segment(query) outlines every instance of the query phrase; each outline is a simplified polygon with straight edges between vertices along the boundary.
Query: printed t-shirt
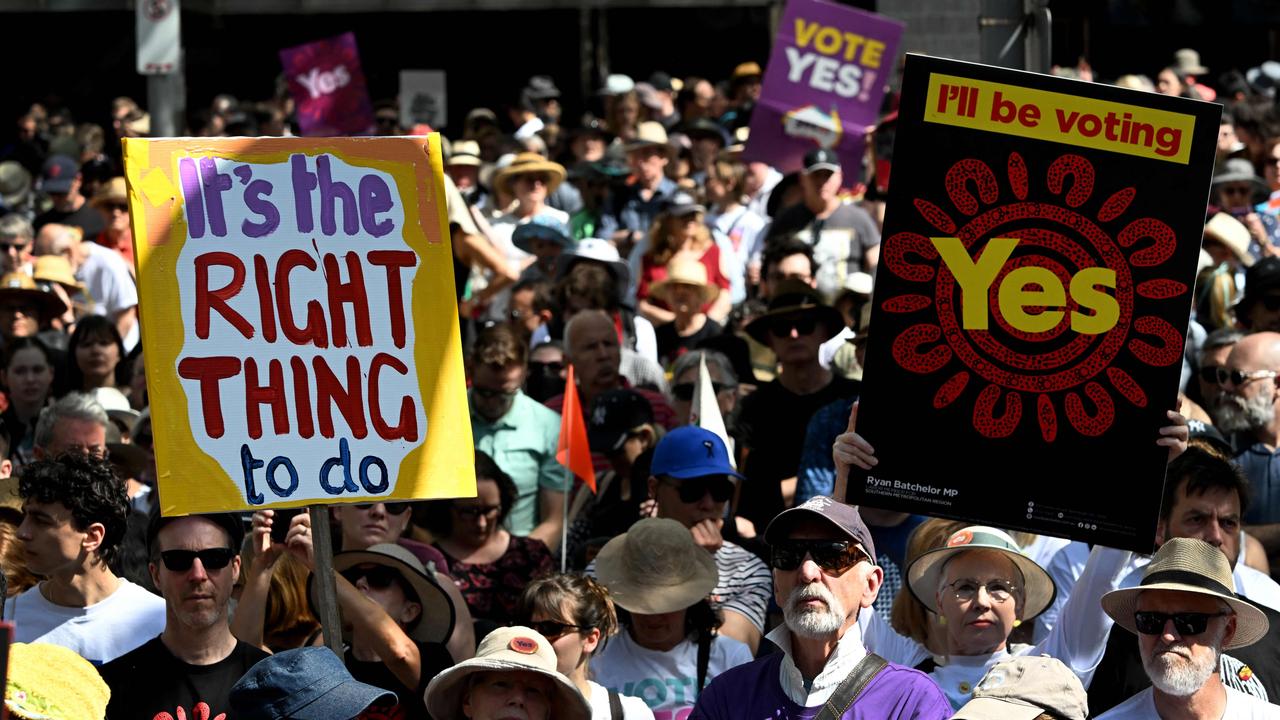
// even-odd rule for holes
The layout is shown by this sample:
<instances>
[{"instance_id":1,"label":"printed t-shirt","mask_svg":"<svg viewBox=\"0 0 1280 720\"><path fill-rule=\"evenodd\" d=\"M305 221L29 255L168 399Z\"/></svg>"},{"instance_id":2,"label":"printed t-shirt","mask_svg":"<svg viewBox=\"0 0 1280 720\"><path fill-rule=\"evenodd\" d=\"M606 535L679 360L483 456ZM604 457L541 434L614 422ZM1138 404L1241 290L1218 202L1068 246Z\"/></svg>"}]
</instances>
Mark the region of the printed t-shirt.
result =
<instances>
[{"instance_id":1,"label":"printed t-shirt","mask_svg":"<svg viewBox=\"0 0 1280 720\"><path fill-rule=\"evenodd\" d=\"M608 641L603 652L591 659L590 670L596 682L621 694L641 698L652 711L656 720L683 720L696 700L697 644L688 638L669 651L663 652L647 649L637 644L625 629ZM706 678L708 682L728 669L752 661L751 650L743 643L722 635L715 638L712 645Z\"/></svg>"},{"instance_id":2,"label":"printed t-shirt","mask_svg":"<svg viewBox=\"0 0 1280 720\"><path fill-rule=\"evenodd\" d=\"M225 659L209 665L190 665L174 656L158 636L131 652L103 666L99 671L112 692L106 715L107 720L160 720L164 718L222 718L226 720L235 720L238 716L230 705L229 694L233 685L255 664L269 655L265 652L240 640Z\"/></svg>"}]
</instances>

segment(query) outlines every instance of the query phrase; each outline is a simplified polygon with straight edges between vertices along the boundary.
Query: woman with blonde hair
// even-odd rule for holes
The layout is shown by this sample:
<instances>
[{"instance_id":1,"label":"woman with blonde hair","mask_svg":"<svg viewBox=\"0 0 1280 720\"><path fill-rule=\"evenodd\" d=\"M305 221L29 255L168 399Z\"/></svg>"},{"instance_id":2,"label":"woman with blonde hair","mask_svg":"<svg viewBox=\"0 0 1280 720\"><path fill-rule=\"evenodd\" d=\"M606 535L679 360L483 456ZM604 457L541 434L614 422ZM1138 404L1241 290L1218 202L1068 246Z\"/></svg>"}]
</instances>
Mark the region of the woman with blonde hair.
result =
<instances>
[{"instance_id":1,"label":"woman with blonde hair","mask_svg":"<svg viewBox=\"0 0 1280 720\"><path fill-rule=\"evenodd\" d=\"M536 630L551 642L557 657L558 671L570 679L592 706L592 719L653 719L653 713L641 698L620 695L589 679L589 660L619 629L616 610L608 590L589 576L574 574L552 574L535 580L528 585L521 597L518 614L524 624Z\"/></svg>"},{"instance_id":2,"label":"woman with blonde hair","mask_svg":"<svg viewBox=\"0 0 1280 720\"><path fill-rule=\"evenodd\" d=\"M706 209L687 193L680 192L673 195L664 212L658 216L651 228L647 243L636 246L631 255L632 274L636 279L637 310L656 326L673 321L676 315L663 301L652 295L652 287L667 277L667 266L674 261L693 260L706 266L707 281L720 290L702 309L711 319L723 324L731 308L730 282L722 267L721 253L704 221Z\"/></svg>"}]
</instances>

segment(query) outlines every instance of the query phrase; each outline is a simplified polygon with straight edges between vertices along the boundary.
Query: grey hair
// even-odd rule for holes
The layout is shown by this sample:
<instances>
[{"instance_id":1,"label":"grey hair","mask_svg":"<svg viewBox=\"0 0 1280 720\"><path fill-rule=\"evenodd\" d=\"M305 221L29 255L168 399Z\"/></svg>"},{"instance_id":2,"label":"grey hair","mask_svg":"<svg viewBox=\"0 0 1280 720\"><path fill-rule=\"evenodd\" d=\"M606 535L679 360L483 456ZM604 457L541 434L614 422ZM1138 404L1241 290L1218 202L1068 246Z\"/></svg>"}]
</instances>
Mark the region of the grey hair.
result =
<instances>
[{"instance_id":1,"label":"grey hair","mask_svg":"<svg viewBox=\"0 0 1280 720\"><path fill-rule=\"evenodd\" d=\"M90 394L75 392L71 392L42 411L37 422L34 440L35 447L47 448L53 440L55 426L58 420L65 418L74 418L96 423L105 428L109 422L108 414L101 404Z\"/></svg>"},{"instance_id":2,"label":"grey hair","mask_svg":"<svg viewBox=\"0 0 1280 720\"><path fill-rule=\"evenodd\" d=\"M602 310L583 310L573 315L566 324L563 332L564 352L567 357L572 358L572 336L576 328L593 320L602 320L612 326L612 321L607 313Z\"/></svg>"},{"instance_id":3,"label":"grey hair","mask_svg":"<svg viewBox=\"0 0 1280 720\"><path fill-rule=\"evenodd\" d=\"M0 238L7 239L23 239L28 242L34 240L34 229L31 223L24 217L17 213L9 213L0 217Z\"/></svg>"},{"instance_id":4,"label":"grey hair","mask_svg":"<svg viewBox=\"0 0 1280 720\"><path fill-rule=\"evenodd\" d=\"M727 356L718 351L710 350L692 350L678 357L673 365L671 378L673 383L691 368L697 368L700 360L705 357L709 372L714 368L719 371L719 375L727 380L736 387L738 383L738 379Z\"/></svg>"},{"instance_id":5,"label":"grey hair","mask_svg":"<svg viewBox=\"0 0 1280 720\"><path fill-rule=\"evenodd\" d=\"M1199 359L1202 365L1205 354L1211 351L1237 344L1246 334L1242 331L1235 328L1224 327L1215 330L1208 335L1200 347Z\"/></svg>"}]
</instances>

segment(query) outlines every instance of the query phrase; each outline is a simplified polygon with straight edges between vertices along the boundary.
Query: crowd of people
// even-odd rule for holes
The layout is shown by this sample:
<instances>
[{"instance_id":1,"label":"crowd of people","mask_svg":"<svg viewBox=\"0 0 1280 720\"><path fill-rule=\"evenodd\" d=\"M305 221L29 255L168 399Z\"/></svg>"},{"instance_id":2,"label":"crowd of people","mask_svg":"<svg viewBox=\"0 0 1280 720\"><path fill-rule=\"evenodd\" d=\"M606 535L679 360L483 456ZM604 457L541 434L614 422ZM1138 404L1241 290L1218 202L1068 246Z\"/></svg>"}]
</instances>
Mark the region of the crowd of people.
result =
<instances>
[{"instance_id":1,"label":"crowd of people","mask_svg":"<svg viewBox=\"0 0 1280 720\"><path fill-rule=\"evenodd\" d=\"M597 718L970 718L1280 718L1280 510L1280 317L1280 64L1213 76L1185 49L1152 80L1124 75L1116 85L1225 103L1179 401L1151 442L1168 448L1170 459L1153 556L842 502L843 478L878 461L855 424L883 213L884 163L856 164L816 147L792 175L742 157L763 71L747 61L725 79L608 76L591 114L570 121L553 78L538 75L497 111L477 107L444 145L448 213L475 454L476 497L414 502L369 501L330 509L339 639L324 636L311 515L293 510L160 517L127 194L116 139L148 135L149 115L128 97L113 103L111 129L76 121L69 108L33 104L0 154L0 551L5 619L15 626L4 702L14 717L123 718ZM289 135L293 109L287 96L256 104L221 95L189 121L191 135ZM569 481L556 456L565 401L576 397L587 426L596 487ZM728 430L717 434L694 403L705 387ZM402 134L394 104L376 104L379 133ZM1087 66L1058 72L1093 81ZM565 394L570 364L577 392Z\"/></svg>"}]
</instances>

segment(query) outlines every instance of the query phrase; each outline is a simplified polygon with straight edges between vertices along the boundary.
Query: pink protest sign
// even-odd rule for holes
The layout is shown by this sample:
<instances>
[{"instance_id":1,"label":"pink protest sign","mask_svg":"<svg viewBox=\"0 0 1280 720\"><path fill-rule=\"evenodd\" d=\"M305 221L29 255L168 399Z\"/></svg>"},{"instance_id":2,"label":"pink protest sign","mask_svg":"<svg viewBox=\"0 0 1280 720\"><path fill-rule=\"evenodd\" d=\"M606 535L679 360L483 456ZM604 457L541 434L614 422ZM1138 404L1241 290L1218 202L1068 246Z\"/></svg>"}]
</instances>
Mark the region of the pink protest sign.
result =
<instances>
[{"instance_id":1,"label":"pink protest sign","mask_svg":"<svg viewBox=\"0 0 1280 720\"><path fill-rule=\"evenodd\" d=\"M291 93L295 99L298 122L303 136L333 136L369 134L374 127L374 116L361 66L354 34L349 32L339 36L281 50L280 57Z\"/></svg>"}]
</instances>

